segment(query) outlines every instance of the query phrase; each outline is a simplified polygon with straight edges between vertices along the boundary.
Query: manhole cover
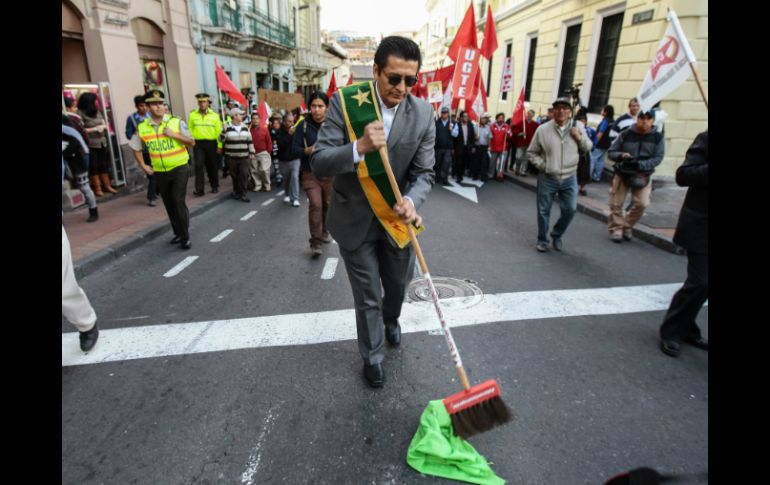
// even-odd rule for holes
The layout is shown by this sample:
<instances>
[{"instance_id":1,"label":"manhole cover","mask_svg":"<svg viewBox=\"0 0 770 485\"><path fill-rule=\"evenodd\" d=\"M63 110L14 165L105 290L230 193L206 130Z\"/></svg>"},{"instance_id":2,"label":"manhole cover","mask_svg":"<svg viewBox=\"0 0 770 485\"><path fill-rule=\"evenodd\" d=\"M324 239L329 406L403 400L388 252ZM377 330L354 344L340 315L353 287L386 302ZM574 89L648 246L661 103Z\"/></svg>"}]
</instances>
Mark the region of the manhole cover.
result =
<instances>
[{"instance_id":1,"label":"manhole cover","mask_svg":"<svg viewBox=\"0 0 770 485\"><path fill-rule=\"evenodd\" d=\"M471 306L477 303L483 297L483 293L475 281L444 277L433 277L432 280L441 300L453 298L467 297L471 297L465 306ZM426 301L432 301L425 278L417 277L410 282L407 289L407 302Z\"/></svg>"}]
</instances>

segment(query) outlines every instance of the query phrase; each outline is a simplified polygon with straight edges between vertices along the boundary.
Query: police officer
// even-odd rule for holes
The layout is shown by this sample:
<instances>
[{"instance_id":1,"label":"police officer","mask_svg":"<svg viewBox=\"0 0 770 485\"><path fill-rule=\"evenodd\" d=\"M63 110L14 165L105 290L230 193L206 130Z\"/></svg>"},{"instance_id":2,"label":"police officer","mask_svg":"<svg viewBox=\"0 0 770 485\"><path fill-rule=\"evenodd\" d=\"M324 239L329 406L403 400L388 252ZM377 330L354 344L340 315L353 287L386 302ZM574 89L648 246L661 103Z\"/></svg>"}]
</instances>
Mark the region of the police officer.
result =
<instances>
[{"instance_id":1,"label":"police officer","mask_svg":"<svg viewBox=\"0 0 770 485\"><path fill-rule=\"evenodd\" d=\"M148 175L155 174L158 189L171 223L175 236L170 242L174 244L179 243L183 249L190 249L191 245L189 234L189 213L185 200L189 172L187 147L194 147L196 143L188 130L184 121L177 117L164 114L164 92L157 90L150 90L144 100L149 107L150 117L139 124L135 133L129 143L139 167ZM144 147L149 151L152 166L146 165L141 153Z\"/></svg>"},{"instance_id":2,"label":"police officer","mask_svg":"<svg viewBox=\"0 0 770 485\"><path fill-rule=\"evenodd\" d=\"M210 98L207 93L200 93L196 95L199 108L190 112L188 119L189 130L195 140L194 156L195 178L195 189L193 193L196 197L204 195L204 165L208 176L212 193L217 193L219 184L218 170L220 155L222 151L222 143L218 140L222 130L222 123L216 112L210 109Z\"/></svg>"}]
</instances>

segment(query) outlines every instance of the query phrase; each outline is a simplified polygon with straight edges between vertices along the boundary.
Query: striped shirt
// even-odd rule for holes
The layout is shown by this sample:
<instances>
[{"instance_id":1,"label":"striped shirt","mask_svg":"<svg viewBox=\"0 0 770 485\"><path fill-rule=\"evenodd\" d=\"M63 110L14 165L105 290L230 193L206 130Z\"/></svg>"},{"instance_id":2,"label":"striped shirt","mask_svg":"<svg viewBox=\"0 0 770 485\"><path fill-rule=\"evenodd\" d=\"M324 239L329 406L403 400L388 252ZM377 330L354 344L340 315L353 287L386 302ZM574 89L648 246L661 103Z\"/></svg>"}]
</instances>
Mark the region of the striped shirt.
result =
<instances>
[{"instance_id":1,"label":"striped shirt","mask_svg":"<svg viewBox=\"0 0 770 485\"><path fill-rule=\"evenodd\" d=\"M243 123L239 125L228 125L225 130L220 136L220 139L223 143L224 154L228 157L239 158L243 158L255 153L251 132Z\"/></svg>"}]
</instances>

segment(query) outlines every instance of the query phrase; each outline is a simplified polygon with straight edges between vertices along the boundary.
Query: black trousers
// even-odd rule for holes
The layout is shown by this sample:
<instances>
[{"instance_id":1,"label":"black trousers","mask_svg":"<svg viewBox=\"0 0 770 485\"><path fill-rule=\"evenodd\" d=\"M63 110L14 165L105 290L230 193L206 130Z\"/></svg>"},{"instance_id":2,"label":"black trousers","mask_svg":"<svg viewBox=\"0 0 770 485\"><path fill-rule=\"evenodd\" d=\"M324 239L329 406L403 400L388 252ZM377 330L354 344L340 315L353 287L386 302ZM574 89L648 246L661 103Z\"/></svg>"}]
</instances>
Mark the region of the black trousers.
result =
<instances>
[{"instance_id":1,"label":"black trousers","mask_svg":"<svg viewBox=\"0 0 770 485\"><path fill-rule=\"evenodd\" d=\"M436 176L437 182L447 182L452 162L453 149L435 148L435 164L434 169Z\"/></svg>"},{"instance_id":2,"label":"black trousers","mask_svg":"<svg viewBox=\"0 0 770 485\"><path fill-rule=\"evenodd\" d=\"M155 172L154 175L156 179L158 191L159 191L175 235L184 241L189 240L189 211L185 201L187 189L187 184L189 176L189 164L184 164L168 172Z\"/></svg>"},{"instance_id":3,"label":"black trousers","mask_svg":"<svg viewBox=\"0 0 770 485\"><path fill-rule=\"evenodd\" d=\"M471 177L475 179L479 178L484 181L486 181L490 158L489 159L488 145L476 145L475 148L476 151L473 157L473 163L470 171Z\"/></svg>"},{"instance_id":4,"label":"black trousers","mask_svg":"<svg viewBox=\"0 0 770 485\"><path fill-rule=\"evenodd\" d=\"M218 189L219 183L219 177L218 172L220 161L220 155L216 154L217 148L217 142L214 140L196 140L194 148L195 186L195 191L201 194L204 190L204 166L208 175L210 185L212 189Z\"/></svg>"},{"instance_id":5,"label":"black trousers","mask_svg":"<svg viewBox=\"0 0 770 485\"><path fill-rule=\"evenodd\" d=\"M233 194L237 197L242 197L247 195L248 189L248 183L250 175L249 157L241 157L237 158L231 157L225 157L226 163L233 180Z\"/></svg>"},{"instance_id":6,"label":"black trousers","mask_svg":"<svg viewBox=\"0 0 770 485\"><path fill-rule=\"evenodd\" d=\"M699 253L688 252L687 278L682 288L678 290L672 299L671 303L660 329L660 339L681 341L688 338L697 338L702 335L695 321L702 306L708 298L708 254Z\"/></svg>"},{"instance_id":7,"label":"black trousers","mask_svg":"<svg viewBox=\"0 0 770 485\"><path fill-rule=\"evenodd\" d=\"M455 150L454 164L452 174L459 182L464 177L465 171L469 164L473 155L471 152L471 145L464 145L466 146L461 146Z\"/></svg>"}]
</instances>

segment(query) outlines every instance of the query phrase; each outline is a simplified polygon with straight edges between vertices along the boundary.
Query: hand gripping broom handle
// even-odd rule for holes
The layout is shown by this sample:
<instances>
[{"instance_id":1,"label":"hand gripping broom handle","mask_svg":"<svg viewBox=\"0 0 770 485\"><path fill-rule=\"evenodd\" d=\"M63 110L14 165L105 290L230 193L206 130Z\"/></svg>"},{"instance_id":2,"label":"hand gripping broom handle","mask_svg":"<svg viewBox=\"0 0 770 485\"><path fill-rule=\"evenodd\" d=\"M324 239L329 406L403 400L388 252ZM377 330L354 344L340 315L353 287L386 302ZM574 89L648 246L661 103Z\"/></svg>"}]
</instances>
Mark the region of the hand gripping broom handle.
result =
<instances>
[{"instance_id":1,"label":"hand gripping broom handle","mask_svg":"<svg viewBox=\"0 0 770 485\"><path fill-rule=\"evenodd\" d=\"M455 364L459 378L465 390L470 390L470 385L459 354L450 330L446 323L439 301L438 294L434 286L425 260L412 224L406 224L413 245L422 271L429 289L436 312L440 321L443 332L446 339L449 350ZM388 156L386 147L380 147L379 152L382 160L391 186L398 203L401 203L403 199L391 167Z\"/></svg>"}]
</instances>

